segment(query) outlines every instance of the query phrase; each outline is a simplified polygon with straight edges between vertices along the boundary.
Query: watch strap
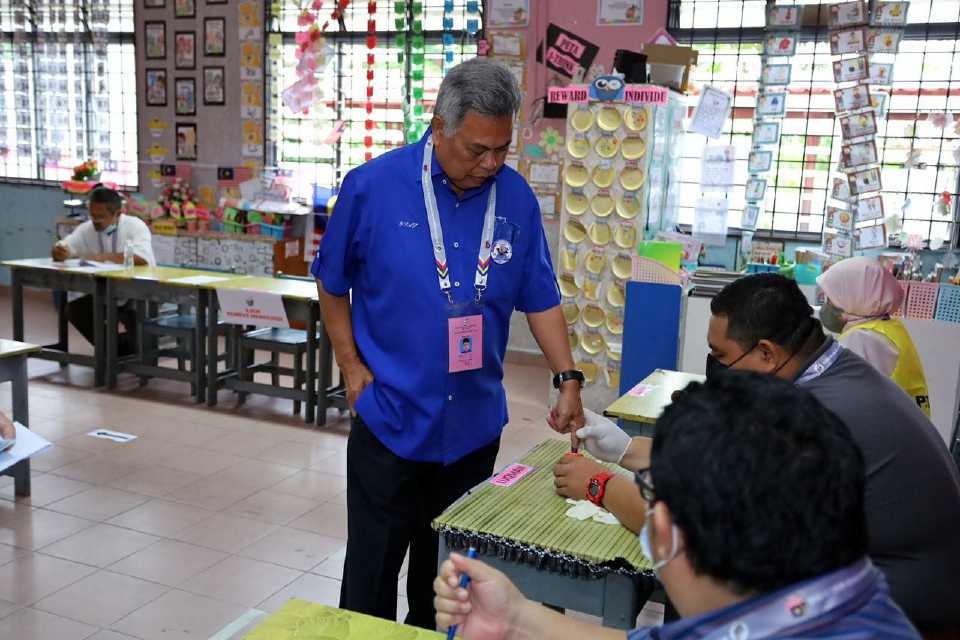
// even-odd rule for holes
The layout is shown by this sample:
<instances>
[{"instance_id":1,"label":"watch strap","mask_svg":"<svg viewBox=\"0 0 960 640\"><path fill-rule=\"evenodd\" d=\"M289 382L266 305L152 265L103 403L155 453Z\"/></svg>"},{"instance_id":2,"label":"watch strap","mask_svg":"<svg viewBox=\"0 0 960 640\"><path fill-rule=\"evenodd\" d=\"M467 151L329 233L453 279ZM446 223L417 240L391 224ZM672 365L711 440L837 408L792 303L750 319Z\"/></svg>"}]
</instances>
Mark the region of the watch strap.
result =
<instances>
[{"instance_id":1,"label":"watch strap","mask_svg":"<svg viewBox=\"0 0 960 640\"><path fill-rule=\"evenodd\" d=\"M564 383L570 380L577 380L582 388L585 378L583 372L579 370L573 369L569 370L563 371L555 375L553 379L553 384L555 389L559 389L562 385Z\"/></svg>"},{"instance_id":2,"label":"watch strap","mask_svg":"<svg viewBox=\"0 0 960 640\"><path fill-rule=\"evenodd\" d=\"M589 479L587 486L587 490L586 494L589 501L597 506L602 507L607 483L615 474L605 471L596 474ZM596 487L596 491L591 491L592 487Z\"/></svg>"}]
</instances>

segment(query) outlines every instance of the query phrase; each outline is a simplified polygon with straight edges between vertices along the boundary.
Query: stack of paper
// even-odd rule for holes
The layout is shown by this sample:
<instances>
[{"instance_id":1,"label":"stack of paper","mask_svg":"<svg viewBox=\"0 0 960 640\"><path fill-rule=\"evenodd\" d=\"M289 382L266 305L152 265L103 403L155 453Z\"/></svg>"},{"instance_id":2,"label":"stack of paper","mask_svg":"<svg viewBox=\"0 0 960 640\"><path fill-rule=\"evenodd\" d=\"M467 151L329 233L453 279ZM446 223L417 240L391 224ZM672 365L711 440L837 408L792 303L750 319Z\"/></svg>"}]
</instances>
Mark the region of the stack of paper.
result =
<instances>
[{"instance_id":1,"label":"stack of paper","mask_svg":"<svg viewBox=\"0 0 960 640\"><path fill-rule=\"evenodd\" d=\"M51 446L51 443L22 425L15 422L16 434L16 439L12 447L0 453L0 471L5 470L20 461L42 452Z\"/></svg>"}]
</instances>

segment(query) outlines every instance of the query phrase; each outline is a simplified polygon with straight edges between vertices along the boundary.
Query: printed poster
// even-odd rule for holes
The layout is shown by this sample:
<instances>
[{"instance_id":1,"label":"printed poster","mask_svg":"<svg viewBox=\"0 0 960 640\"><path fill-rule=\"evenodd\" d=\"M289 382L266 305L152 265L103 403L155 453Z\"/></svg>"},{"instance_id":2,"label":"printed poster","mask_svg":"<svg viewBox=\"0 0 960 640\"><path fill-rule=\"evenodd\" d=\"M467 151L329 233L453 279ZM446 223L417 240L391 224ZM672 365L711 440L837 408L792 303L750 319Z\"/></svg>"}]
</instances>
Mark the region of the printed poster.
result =
<instances>
[{"instance_id":1,"label":"printed poster","mask_svg":"<svg viewBox=\"0 0 960 640\"><path fill-rule=\"evenodd\" d=\"M523 27L528 25L530 12L529 9L529 0L489 0L487 7L486 26L495 28L504 27Z\"/></svg>"},{"instance_id":2,"label":"printed poster","mask_svg":"<svg viewBox=\"0 0 960 640\"><path fill-rule=\"evenodd\" d=\"M598 0L597 22L598 26L639 26L643 24L644 14L644 7L643 0Z\"/></svg>"}]
</instances>

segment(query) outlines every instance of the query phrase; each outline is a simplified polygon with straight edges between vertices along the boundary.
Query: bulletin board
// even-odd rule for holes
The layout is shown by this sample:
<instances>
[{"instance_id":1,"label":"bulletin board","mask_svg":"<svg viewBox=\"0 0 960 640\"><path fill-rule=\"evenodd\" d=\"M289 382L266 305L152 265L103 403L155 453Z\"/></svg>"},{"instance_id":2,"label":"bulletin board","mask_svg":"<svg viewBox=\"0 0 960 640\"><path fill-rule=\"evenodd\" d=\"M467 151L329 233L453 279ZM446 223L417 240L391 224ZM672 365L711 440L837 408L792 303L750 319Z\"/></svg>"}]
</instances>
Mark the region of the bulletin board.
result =
<instances>
[{"instance_id":1,"label":"bulletin board","mask_svg":"<svg viewBox=\"0 0 960 640\"><path fill-rule=\"evenodd\" d=\"M223 188L236 187L236 175L257 175L264 162L264 86L265 40L263 0L147 0L135 2L135 21L140 192L148 199L155 199L166 182L177 176L190 182L204 206L215 206ZM188 55L192 39L193 55Z\"/></svg>"}]
</instances>

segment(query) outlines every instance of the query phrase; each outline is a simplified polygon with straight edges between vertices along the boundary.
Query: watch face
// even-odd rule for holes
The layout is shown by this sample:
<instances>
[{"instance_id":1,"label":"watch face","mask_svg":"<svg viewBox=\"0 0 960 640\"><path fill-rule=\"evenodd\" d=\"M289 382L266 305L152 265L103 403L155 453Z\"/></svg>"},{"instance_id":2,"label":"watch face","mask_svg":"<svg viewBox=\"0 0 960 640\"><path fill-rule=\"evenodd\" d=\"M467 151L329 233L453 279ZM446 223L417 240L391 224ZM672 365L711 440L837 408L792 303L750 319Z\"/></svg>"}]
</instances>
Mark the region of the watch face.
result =
<instances>
[{"instance_id":1,"label":"watch face","mask_svg":"<svg viewBox=\"0 0 960 640\"><path fill-rule=\"evenodd\" d=\"M595 480L591 480L588 489L589 495L596 497L599 492L599 483Z\"/></svg>"}]
</instances>

